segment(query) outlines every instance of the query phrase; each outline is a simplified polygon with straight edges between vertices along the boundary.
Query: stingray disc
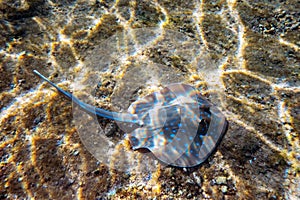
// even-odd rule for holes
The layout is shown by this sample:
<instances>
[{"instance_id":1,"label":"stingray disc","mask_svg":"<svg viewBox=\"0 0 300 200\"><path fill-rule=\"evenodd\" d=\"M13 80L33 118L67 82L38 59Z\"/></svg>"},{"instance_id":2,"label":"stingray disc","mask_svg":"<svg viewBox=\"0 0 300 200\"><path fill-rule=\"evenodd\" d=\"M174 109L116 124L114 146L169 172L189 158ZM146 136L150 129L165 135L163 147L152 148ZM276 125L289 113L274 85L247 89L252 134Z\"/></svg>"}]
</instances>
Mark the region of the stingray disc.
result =
<instances>
[{"instance_id":1,"label":"stingray disc","mask_svg":"<svg viewBox=\"0 0 300 200\"><path fill-rule=\"evenodd\" d=\"M128 110L132 114L137 114L143 123L143 126L136 129L128 135L129 139L134 150L144 148L150 150L157 159L169 165L181 167L192 167L200 164L206 160L215 150L227 129L228 123L224 115L210 102L200 95L199 91L191 86L184 84L172 84L159 91L148 95L132 103Z\"/></svg>"}]
</instances>

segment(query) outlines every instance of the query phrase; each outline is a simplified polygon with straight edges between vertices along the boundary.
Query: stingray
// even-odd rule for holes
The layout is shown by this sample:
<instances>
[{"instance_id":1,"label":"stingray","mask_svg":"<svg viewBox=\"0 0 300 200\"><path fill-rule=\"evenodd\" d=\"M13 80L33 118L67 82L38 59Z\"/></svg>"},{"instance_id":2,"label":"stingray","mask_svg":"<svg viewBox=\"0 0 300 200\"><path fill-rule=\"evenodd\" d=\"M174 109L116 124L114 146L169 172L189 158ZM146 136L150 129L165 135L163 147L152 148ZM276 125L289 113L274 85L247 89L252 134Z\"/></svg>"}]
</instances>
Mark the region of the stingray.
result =
<instances>
[{"instance_id":1,"label":"stingray","mask_svg":"<svg viewBox=\"0 0 300 200\"><path fill-rule=\"evenodd\" d=\"M206 161L215 150L221 141L228 128L228 122L220 110L201 95L199 91L192 86L180 83L172 84L167 86L162 89L137 100L130 105L127 112L118 113L92 106L81 101L69 92L65 91L52 82L36 70L33 72L56 89L67 98L71 100L78 106L85 111L91 114L121 122L132 124L133 129L127 132L130 143L133 150L146 149L150 151L159 161L168 165L179 167L193 167L201 164Z\"/></svg>"}]
</instances>

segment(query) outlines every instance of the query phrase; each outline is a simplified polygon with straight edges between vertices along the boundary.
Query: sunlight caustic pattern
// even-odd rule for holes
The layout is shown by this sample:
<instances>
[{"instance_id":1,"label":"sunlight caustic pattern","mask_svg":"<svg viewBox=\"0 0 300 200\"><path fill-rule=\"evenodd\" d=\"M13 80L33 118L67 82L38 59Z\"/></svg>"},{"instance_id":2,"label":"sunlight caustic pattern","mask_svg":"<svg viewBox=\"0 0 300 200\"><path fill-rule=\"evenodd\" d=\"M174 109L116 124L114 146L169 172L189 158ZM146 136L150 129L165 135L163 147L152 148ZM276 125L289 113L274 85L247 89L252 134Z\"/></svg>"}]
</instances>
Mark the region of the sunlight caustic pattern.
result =
<instances>
[{"instance_id":1,"label":"sunlight caustic pattern","mask_svg":"<svg viewBox=\"0 0 300 200\"><path fill-rule=\"evenodd\" d=\"M142 185L145 189L148 184L153 186L145 194L153 197L164 192L163 180L169 169L154 168L154 172L149 172L149 178L145 179L141 174L134 174L134 170L128 172L130 178L123 180L121 175L113 169L119 159L113 160L108 170L90 156L80 142L76 129L72 123L72 107L54 91L44 84L36 86L38 82L31 74L33 69L37 68L61 82L59 86L83 96L90 93L91 89L86 87L91 77L101 75L99 82L92 82L94 86L101 82L93 97L89 97L98 107L125 109L131 99L122 92L126 86L132 86L128 82L136 73L148 76L140 77L136 87L128 91L136 97L144 96L163 86L168 80L189 83L198 88L221 109L229 121L230 126L224 142L212 161L209 161L219 174L225 173L227 183L232 181L235 189L216 180L216 185L210 186L215 178L208 175L210 171L204 167L199 169L201 178L201 197L216 198L216 194L236 195L242 198L250 198L249 193L275 195L290 199L299 197L300 169L299 116L299 71L299 45L283 33L272 35L258 32L263 25L252 26L248 24L246 9L251 10L257 6L247 1L238 2L234 0L220 1L211 3L203 0L181 5L164 1L145 2L131 1L90 1L86 3L79 1L65 1L65 5L52 1L46 2L50 13L33 14L28 23L33 26L23 31L29 35L12 37L6 40L1 37L6 43L0 49L0 69L3 76L0 95L1 167L3 183L0 189L13 198L48 198L73 197L88 198L88 193L96 194L99 187L103 194L112 195L133 194L140 190L136 185ZM197 45L191 45L191 55L173 56L163 49L155 49L154 42L145 48L142 44L134 55L128 53L131 47L138 45L134 41L121 51L107 44L106 49L98 47L119 32L134 33L136 28L155 27L157 31L168 33L169 29L179 32L197 41ZM5 27L2 35L18 32L18 27L5 15L0 27ZM160 63L151 72L132 64L134 59L144 62ZM101 122L104 132L112 126L111 132L117 132L113 139L122 137L110 120ZM264 152L276 164L262 165ZM119 157L129 148L125 144L117 147L120 151ZM284 68L275 68L282 63L274 57L284 58ZM207 51L204 55L194 47L198 45ZM70 189L60 192L56 189L67 185ZM208 60L211 66L204 66L202 60ZM283 182L282 188L276 188L276 182ZM240 160L238 151L247 153ZM99 69L98 73L91 73L90 69ZM99 177L90 174L111 174ZM136 158L140 155L134 153L129 156ZM122 57L109 57L113 53ZM279 168L271 173L269 168ZM276 10L284 9L286 5L282 6ZM246 172L254 175L249 177ZM259 53L267 55L260 57ZM118 102L124 96L124 101Z\"/></svg>"}]
</instances>

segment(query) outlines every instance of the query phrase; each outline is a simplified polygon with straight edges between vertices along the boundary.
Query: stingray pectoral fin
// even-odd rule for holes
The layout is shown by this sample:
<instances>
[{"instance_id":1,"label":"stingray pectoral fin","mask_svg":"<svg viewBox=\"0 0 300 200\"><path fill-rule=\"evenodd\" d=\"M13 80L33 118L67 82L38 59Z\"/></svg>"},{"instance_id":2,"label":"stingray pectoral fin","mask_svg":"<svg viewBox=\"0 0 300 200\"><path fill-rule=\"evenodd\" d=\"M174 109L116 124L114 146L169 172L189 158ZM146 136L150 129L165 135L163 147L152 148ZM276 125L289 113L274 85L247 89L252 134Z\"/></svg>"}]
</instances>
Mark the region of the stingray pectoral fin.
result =
<instances>
[{"instance_id":1,"label":"stingray pectoral fin","mask_svg":"<svg viewBox=\"0 0 300 200\"><path fill-rule=\"evenodd\" d=\"M211 116L211 121L208 128L207 132L203 138L203 141L199 151L199 158L203 160L206 160L216 149L222 139L228 128L228 122L223 114L214 106L210 108Z\"/></svg>"},{"instance_id":2,"label":"stingray pectoral fin","mask_svg":"<svg viewBox=\"0 0 300 200\"><path fill-rule=\"evenodd\" d=\"M127 113L123 113L113 112L103 109L95 107L91 105L85 103L81 101L76 97L75 96L59 87L44 76L36 70L34 70L32 71L42 79L47 82L52 86L55 88L62 94L66 97L71 100L82 109L87 112L91 114L93 114L102 117L118 121L123 122L135 123L138 124L138 119L137 115Z\"/></svg>"}]
</instances>

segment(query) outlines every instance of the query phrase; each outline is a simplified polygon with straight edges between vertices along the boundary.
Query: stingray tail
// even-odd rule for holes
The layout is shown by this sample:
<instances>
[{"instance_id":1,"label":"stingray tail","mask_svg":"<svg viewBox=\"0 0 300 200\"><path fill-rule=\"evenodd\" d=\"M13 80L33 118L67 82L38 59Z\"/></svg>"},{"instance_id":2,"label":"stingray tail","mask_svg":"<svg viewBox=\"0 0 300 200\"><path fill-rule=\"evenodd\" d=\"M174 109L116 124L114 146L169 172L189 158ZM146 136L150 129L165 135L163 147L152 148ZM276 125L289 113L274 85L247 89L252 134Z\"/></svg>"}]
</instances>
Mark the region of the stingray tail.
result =
<instances>
[{"instance_id":1,"label":"stingray tail","mask_svg":"<svg viewBox=\"0 0 300 200\"><path fill-rule=\"evenodd\" d=\"M44 76L36 70L34 70L32 71L42 79L47 82L52 86L58 90L56 91L58 91L66 97L71 100L82 109L90 114L92 114L109 119L110 119L122 122L126 122L130 123L139 124L138 122L139 122L137 115L133 115L128 113L123 113L113 112L103 109L94 107L94 106L87 104L81 101L76 97L75 96L59 87Z\"/></svg>"}]
</instances>

